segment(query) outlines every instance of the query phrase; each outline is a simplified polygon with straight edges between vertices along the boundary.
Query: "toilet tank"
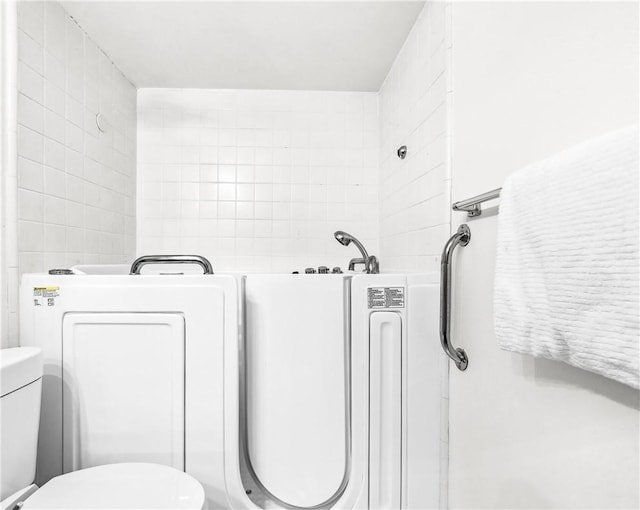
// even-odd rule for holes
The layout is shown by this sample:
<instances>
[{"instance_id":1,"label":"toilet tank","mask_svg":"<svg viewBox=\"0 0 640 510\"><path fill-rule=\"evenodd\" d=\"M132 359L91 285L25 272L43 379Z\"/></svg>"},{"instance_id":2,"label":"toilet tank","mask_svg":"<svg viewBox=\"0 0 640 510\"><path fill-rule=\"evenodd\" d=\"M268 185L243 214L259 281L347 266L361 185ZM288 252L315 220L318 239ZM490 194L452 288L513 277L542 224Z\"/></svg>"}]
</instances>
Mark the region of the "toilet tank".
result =
<instances>
[{"instance_id":1,"label":"toilet tank","mask_svg":"<svg viewBox=\"0 0 640 510\"><path fill-rule=\"evenodd\" d=\"M0 473L1 487L0 500L32 484L35 478L37 445L40 409L42 369L42 353L38 347L19 347L0 350Z\"/></svg>"}]
</instances>

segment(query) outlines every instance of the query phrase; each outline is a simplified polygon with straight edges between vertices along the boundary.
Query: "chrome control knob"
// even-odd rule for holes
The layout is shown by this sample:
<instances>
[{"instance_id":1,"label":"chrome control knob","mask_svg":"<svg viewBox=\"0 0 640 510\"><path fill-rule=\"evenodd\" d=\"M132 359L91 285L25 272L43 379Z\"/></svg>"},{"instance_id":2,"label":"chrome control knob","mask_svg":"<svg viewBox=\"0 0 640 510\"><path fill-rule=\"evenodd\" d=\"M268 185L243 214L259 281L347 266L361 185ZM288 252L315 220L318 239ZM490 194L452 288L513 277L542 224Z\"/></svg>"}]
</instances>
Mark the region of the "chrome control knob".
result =
<instances>
[{"instance_id":1,"label":"chrome control knob","mask_svg":"<svg viewBox=\"0 0 640 510\"><path fill-rule=\"evenodd\" d=\"M334 267L331 272L333 273L331 274L342 274L343 272L340 267Z\"/></svg>"},{"instance_id":2,"label":"chrome control knob","mask_svg":"<svg viewBox=\"0 0 640 510\"><path fill-rule=\"evenodd\" d=\"M318 273L321 274L328 274L329 272L329 268L326 266L319 266L318 269Z\"/></svg>"},{"instance_id":3,"label":"chrome control knob","mask_svg":"<svg viewBox=\"0 0 640 510\"><path fill-rule=\"evenodd\" d=\"M73 270L60 268L61 269L55 268L57 269L51 269L47 272L51 275L72 275L74 274Z\"/></svg>"},{"instance_id":4,"label":"chrome control knob","mask_svg":"<svg viewBox=\"0 0 640 510\"><path fill-rule=\"evenodd\" d=\"M314 274L316 273L316 269L314 268L306 268L305 270L305 274Z\"/></svg>"}]
</instances>

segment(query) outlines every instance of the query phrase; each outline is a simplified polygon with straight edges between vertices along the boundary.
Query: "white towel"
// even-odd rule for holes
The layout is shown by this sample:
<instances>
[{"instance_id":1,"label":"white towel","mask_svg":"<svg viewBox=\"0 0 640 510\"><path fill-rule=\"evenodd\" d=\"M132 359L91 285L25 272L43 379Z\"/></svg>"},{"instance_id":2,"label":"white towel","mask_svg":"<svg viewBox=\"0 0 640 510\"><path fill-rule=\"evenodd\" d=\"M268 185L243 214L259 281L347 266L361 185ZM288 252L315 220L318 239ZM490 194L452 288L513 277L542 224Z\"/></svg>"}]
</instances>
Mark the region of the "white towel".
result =
<instances>
[{"instance_id":1,"label":"white towel","mask_svg":"<svg viewBox=\"0 0 640 510\"><path fill-rule=\"evenodd\" d=\"M590 140L516 172L508 177L501 191L494 301L496 337L501 348L562 361L611 378L635 388L639 388L639 321L638 236L639 232L638 187L638 125Z\"/></svg>"}]
</instances>

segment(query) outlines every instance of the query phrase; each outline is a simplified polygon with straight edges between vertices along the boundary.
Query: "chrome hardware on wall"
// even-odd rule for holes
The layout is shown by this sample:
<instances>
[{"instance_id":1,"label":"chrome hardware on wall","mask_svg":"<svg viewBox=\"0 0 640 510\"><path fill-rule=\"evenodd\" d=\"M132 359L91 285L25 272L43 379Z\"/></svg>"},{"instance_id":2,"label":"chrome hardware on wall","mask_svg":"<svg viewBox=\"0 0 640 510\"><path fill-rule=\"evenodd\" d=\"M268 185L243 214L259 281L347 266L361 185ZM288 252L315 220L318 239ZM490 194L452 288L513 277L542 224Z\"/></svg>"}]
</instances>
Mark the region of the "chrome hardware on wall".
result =
<instances>
[{"instance_id":1,"label":"chrome hardware on wall","mask_svg":"<svg viewBox=\"0 0 640 510\"><path fill-rule=\"evenodd\" d=\"M148 255L137 258L133 263L130 270L130 275L139 275L142 267L148 264L196 264L202 266L204 274L214 274L212 266L207 258L197 255Z\"/></svg>"},{"instance_id":2,"label":"chrome hardware on wall","mask_svg":"<svg viewBox=\"0 0 640 510\"><path fill-rule=\"evenodd\" d=\"M495 199L499 197L501 192L501 188L498 188L471 198L453 203L451 208L455 211L463 211L467 212L468 217L473 217L480 216L482 213L481 204L487 201Z\"/></svg>"},{"instance_id":3,"label":"chrome hardware on wall","mask_svg":"<svg viewBox=\"0 0 640 510\"><path fill-rule=\"evenodd\" d=\"M96 122L96 125L99 131L103 133L107 133L109 131L110 127L110 123L102 113L97 113L95 118Z\"/></svg>"},{"instance_id":4,"label":"chrome hardware on wall","mask_svg":"<svg viewBox=\"0 0 640 510\"><path fill-rule=\"evenodd\" d=\"M446 243L442 254L441 265L440 313L440 338L442 347L445 352L454 362L459 370L464 371L468 365L468 358L465 351L460 348L455 348L450 342L450 319L451 297L451 261L454 249L458 245L465 246L469 243L471 235L469 227L465 224L459 227L457 232Z\"/></svg>"},{"instance_id":5,"label":"chrome hardware on wall","mask_svg":"<svg viewBox=\"0 0 640 510\"><path fill-rule=\"evenodd\" d=\"M405 144L397 149L397 156L401 159L405 159L407 154L407 147Z\"/></svg>"}]
</instances>

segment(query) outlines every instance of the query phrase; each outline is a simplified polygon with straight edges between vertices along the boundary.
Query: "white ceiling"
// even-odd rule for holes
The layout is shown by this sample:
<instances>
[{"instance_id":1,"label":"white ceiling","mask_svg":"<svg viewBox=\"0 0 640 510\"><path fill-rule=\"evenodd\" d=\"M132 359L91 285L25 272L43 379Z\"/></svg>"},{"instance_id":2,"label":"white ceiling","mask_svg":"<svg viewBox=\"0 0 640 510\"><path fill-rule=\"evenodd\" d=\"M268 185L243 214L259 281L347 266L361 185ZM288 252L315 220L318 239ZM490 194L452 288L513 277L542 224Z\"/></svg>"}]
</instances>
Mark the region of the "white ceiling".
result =
<instances>
[{"instance_id":1,"label":"white ceiling","mask_svg":"<svg viewBox=\"0 0 640 510\"><path fill-rule=\"evenodd\" d=\"M137 87L175 87L377 91L423 6L424 1L291 1L285 2L203 1L62 1L63 6Z\"/></svg>"}]
</instances>

